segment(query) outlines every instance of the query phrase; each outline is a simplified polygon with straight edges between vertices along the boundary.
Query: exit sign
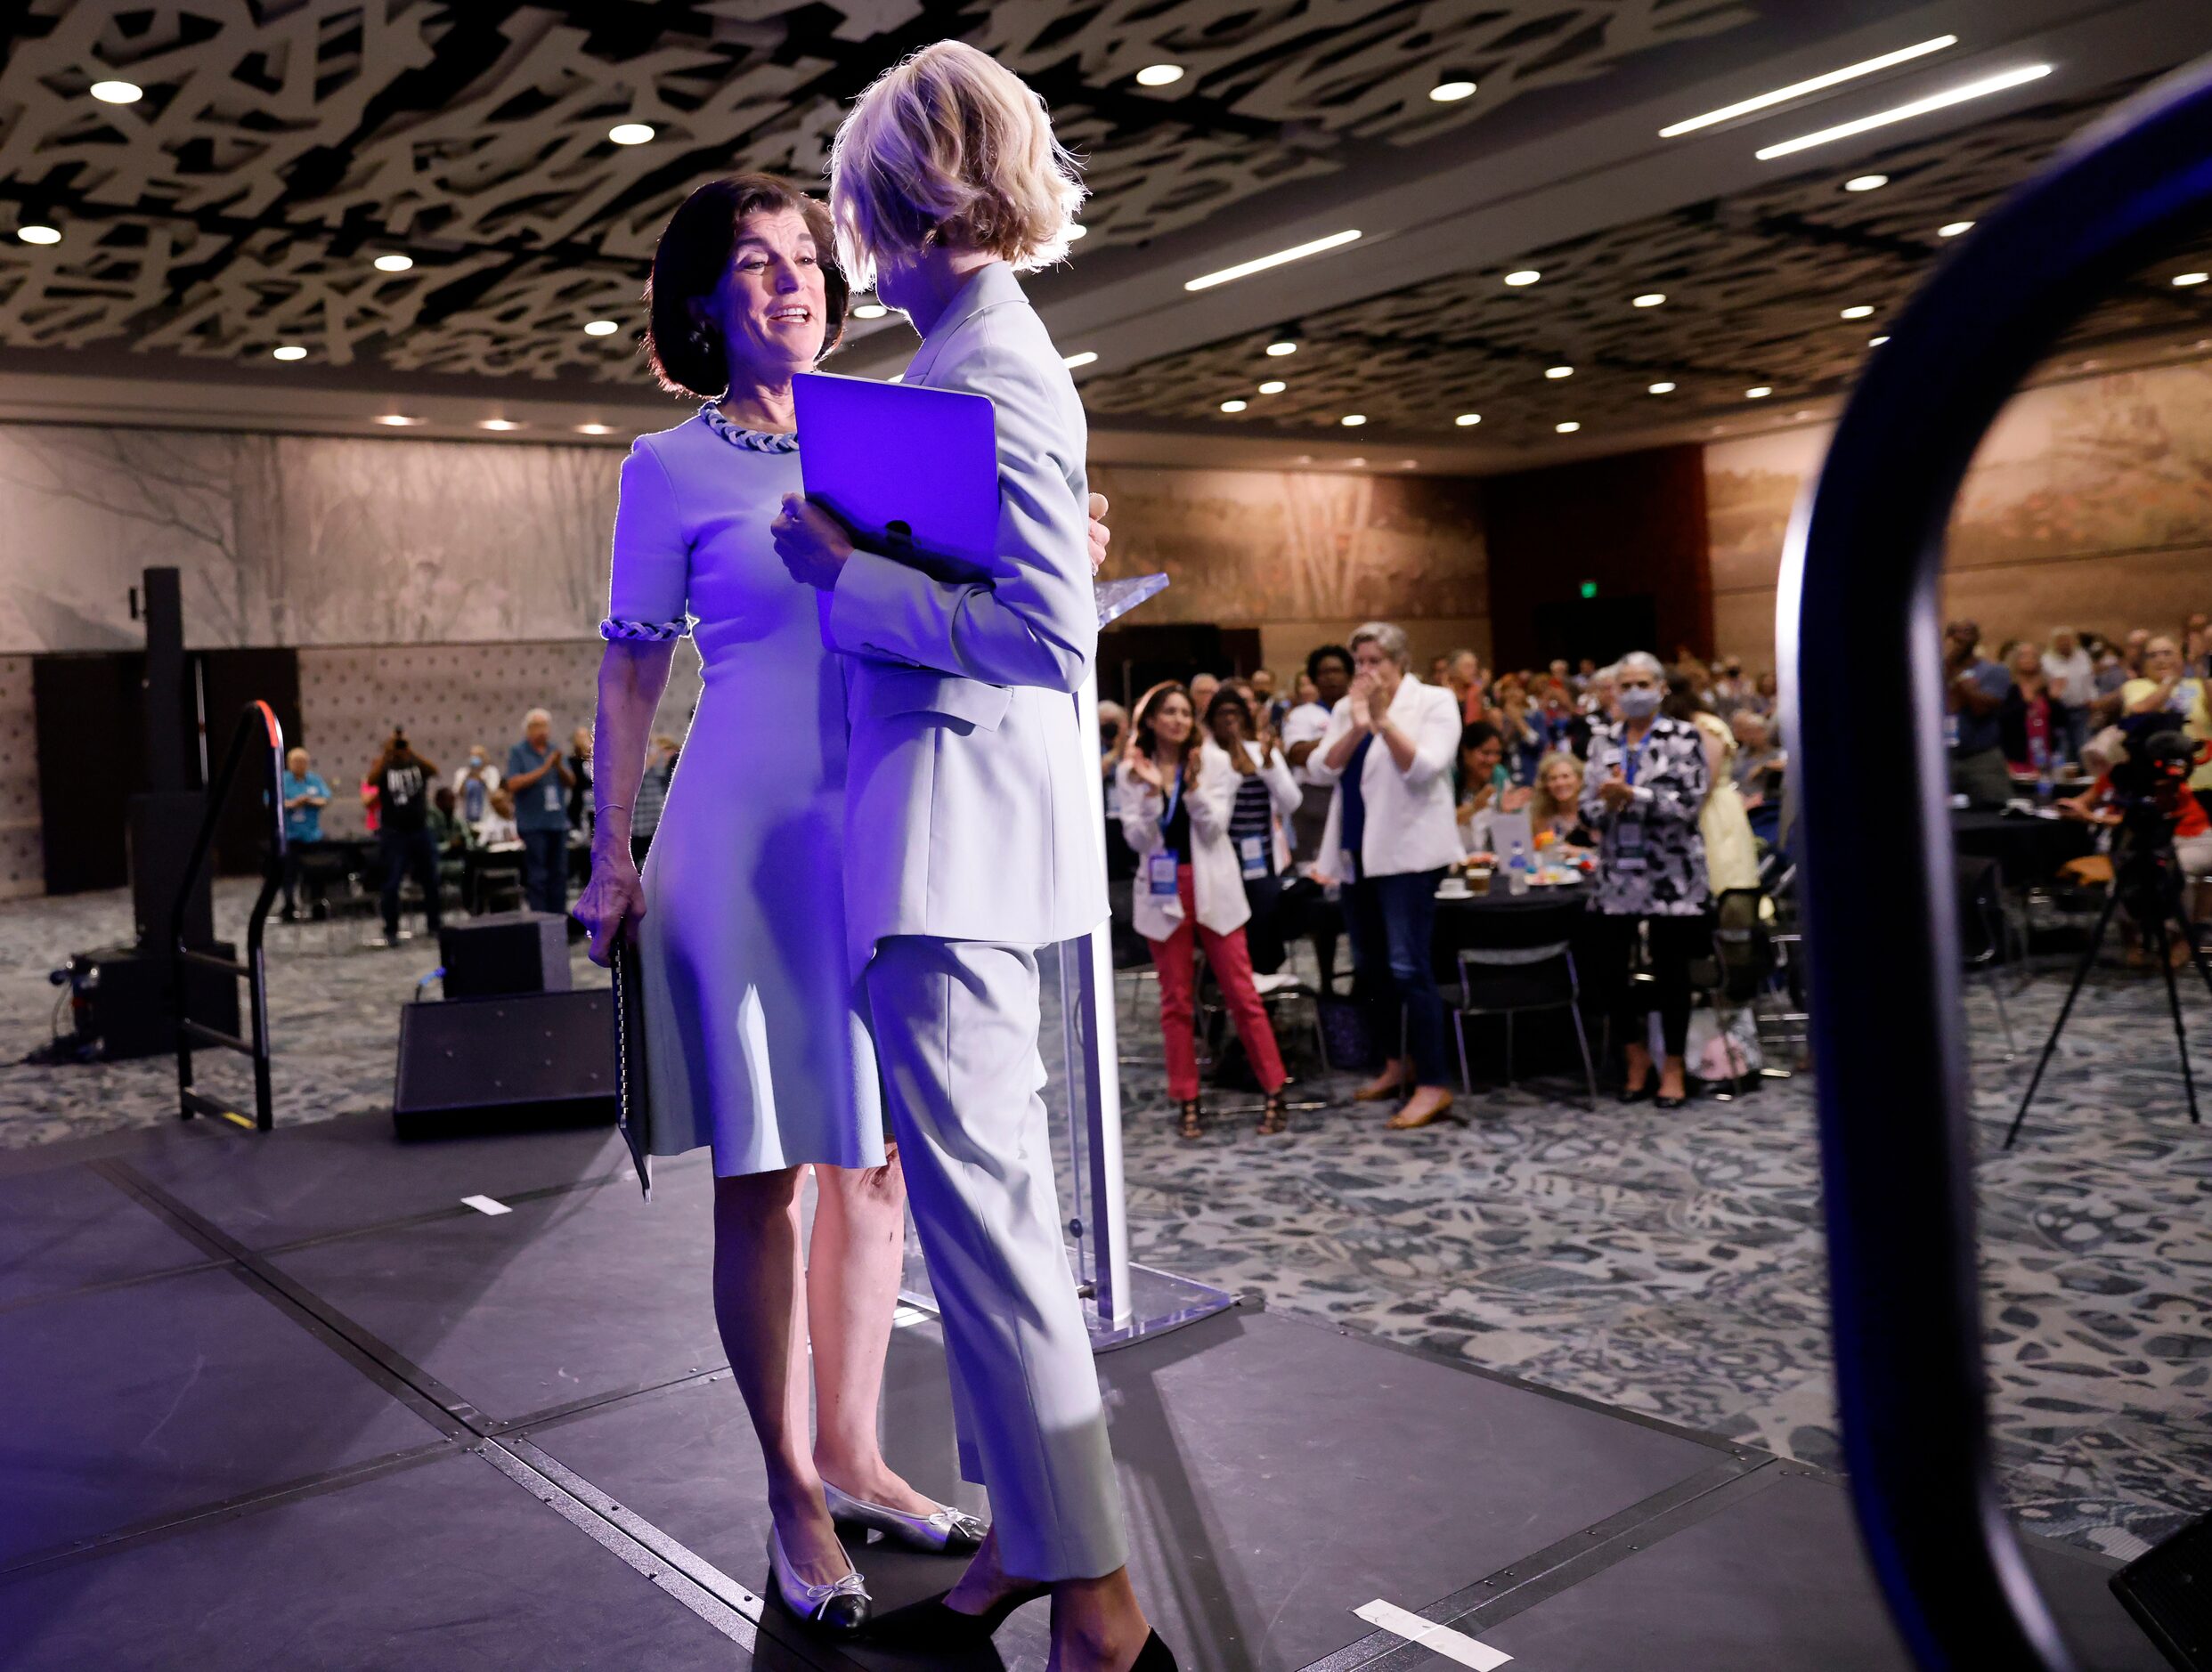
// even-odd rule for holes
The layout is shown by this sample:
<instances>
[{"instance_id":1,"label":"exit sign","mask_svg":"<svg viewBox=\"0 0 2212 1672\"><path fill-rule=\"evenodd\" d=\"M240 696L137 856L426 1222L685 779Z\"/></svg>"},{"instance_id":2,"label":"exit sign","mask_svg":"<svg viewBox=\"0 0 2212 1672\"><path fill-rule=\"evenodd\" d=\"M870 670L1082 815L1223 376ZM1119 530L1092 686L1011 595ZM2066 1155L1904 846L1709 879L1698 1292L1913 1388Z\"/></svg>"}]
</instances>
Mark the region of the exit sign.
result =
<instances>
[{"instance_id":1,"label":"exit sign","mask_svg":"<svg viewBox=\"0 0 2212 1672\"><path fill-rule=\"evenodd\" d=\"M1580 586L1580 596L1584 599L1593 599L1598 596L1598 587L1595 580L1583 580Z\"/></svg>"}]
</instances>

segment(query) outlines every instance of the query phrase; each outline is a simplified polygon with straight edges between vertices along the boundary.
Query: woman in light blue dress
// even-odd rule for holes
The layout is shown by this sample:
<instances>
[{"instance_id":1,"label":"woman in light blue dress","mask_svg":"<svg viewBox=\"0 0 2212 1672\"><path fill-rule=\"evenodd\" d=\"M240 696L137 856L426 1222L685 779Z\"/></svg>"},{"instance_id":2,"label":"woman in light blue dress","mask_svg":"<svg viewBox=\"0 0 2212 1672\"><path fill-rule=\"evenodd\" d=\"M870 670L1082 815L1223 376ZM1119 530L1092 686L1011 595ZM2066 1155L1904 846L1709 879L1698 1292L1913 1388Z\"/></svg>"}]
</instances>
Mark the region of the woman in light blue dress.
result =
<instances>
[{"instance_id":1,"label":"woman in light blue dress","mask_svg":"<svg viewBox=\"0 0 2212 1672\"><path fill-rule=\"evenodd\" d=\"M836 344L847 301L823 207L771 177L747 175L703 186L674 214L656 251L649 295L654 364L666 387L713 395L690 421L638 439L622 473L596 735L598 811L591 881L576 910L603 963L618 931L636 937L645 994L652 1153L711 1148L715 1176L714 1290L718 1326L767 1459L776 1587L792 1609L825 1630L851 1633L866 1625L870 1603L832 1520L859 1522L923 1548L964 1554L981 1541L982 1524L922 1497L889 1469L877 1443L877 1405L903 1259L904 1187L895 1148L887 1152L875 1061L847 969L842 863L846 726L843 667L823 645L815 593L792 581L768 532L784 494L801 490L790 380ZM640 878L631 858L630 816L675 640L688 631L701 654L704 687ZM800 1178L812 1166L819 1191L810 1248L800 1247ZM808 1440L809 1343L818 1433Z\"/></svg>"}]
</instances>

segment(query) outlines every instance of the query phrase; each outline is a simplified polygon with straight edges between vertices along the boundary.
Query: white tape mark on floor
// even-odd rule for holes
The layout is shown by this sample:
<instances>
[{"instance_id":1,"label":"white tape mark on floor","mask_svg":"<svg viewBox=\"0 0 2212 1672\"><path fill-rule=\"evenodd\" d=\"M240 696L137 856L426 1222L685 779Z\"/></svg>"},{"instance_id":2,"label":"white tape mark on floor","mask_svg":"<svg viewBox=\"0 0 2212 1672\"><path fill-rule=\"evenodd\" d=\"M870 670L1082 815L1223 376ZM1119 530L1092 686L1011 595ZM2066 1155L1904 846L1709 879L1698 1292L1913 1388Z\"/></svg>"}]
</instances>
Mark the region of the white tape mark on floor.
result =
<instances>
[{"instance_id":1,"label":"white tape mark on floor","mask_svg":"<svg viewBox=\"0 0 2212 1672\"><path fill-rule=\"evenodd\" d=\"M1507 1663L1513 1658L1473 1638L1378 1598L1353 1611L1358 1618L1455 1662L1486 1672Z\"/></svg>"},{"instance_id":2,"label":"white tape mark on floor","mask_svg":"<svg viewBox=\"0 0 2212 1672\"><path fill-rule=\"evenodd\" d=\"M461 1198L463 1204L484 1214L495 1216L508 1213L513 1211L509 1206L492 1197L483 1195L473 1195Z\"/></svg>"}]
</instances>

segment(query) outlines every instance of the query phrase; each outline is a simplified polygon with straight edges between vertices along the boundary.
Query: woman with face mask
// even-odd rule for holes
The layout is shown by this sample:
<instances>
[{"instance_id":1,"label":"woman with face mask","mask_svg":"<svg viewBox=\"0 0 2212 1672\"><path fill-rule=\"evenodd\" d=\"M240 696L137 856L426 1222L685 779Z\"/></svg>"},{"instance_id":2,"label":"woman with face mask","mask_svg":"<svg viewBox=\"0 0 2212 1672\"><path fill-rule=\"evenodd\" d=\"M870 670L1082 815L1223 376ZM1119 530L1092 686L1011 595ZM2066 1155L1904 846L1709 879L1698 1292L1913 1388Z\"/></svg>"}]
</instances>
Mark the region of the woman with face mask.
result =
<instances>
[{"instance_id":1,"label":"woman with face mask","mask_svg":"<svg viewBox=\"0 0 2212 1672\"><path fill-rule=\"evenodd\" d=\"M1687 1099L1685 1053L1690 1006L1688 963L1707 941L1706 913L1710 897L1700 820L1709 784L1705 746L1696 726L1664 716L1665 670L1649 653L1633 652L1616 665L1614 696L1622 718L1594 729L1581 804L1585 823L1599 839L1599 869L1593 906L1604 930L1592 979L1606 994L1626 1060L1622 1101L1654 1100L1661 1108L1679 1108ZM1655 1085L1645 1019L1655 1006L1660 1012L1665 1058ZM1632 979L1639 939L1647 945L1652 983L1641 986Z\"/></svg>"}]
</instances>

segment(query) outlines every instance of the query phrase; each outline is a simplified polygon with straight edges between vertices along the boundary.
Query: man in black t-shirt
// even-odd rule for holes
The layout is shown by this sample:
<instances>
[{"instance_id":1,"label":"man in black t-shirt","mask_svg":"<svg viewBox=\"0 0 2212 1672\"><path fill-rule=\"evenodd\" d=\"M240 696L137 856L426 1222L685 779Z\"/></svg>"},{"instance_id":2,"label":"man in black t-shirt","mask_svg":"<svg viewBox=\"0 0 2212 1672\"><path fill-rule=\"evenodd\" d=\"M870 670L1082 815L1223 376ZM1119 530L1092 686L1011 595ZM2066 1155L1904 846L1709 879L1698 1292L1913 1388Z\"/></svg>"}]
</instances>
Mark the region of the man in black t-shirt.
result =
<instances>
[{"instance_id":1,"label":"man in black t-shirt","mask_svg":"<svg viewBox=\"0 0 2212 1672\"><path fill-rule=\"evenodd\" d=\"M383 864L382 911L386 946L400 945L400 898L403 878L411 873L423 894L427 933L435 936L441 926L441 898L436 846L428 829L429 795L437 777L435 766L413 752L402 731L395 730L370 775L378 791L379 818L378 838Z\"/></svg>"}]
</instances>

